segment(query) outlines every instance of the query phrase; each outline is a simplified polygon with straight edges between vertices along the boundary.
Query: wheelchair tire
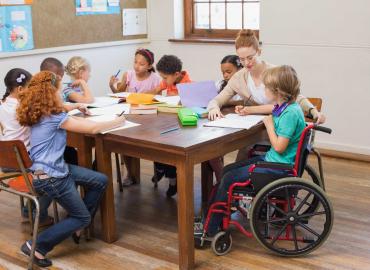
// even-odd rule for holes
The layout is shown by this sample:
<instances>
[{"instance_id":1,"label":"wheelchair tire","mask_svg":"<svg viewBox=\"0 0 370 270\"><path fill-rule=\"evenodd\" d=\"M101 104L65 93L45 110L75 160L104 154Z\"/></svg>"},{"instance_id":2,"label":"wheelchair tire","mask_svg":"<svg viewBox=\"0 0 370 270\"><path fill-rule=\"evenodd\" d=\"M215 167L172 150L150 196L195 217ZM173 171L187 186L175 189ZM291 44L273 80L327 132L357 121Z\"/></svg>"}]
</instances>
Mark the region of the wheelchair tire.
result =
<instances>
[{"instance_id":1,"label":"wheelchair tire","mask_svg":"<svg viewBox=\"0 0 370 270\"><path fill-rule=\"evenodd\" d=\"M257 240L263 247L280 255L291 257L306 255L317 249L325 242L331 231L334 219L332 206L326 194L319 186L301 178L289 177L272 182L259 191L254 199L251 210L250 219L250 226L253 234ZM317 201L317 207L313 212L301 211L303 207L311 196L314 197L312 201ZM295 198L293 206L286 203L286 208L281 208L281 201L287 198ZM267 206L274 210L272 215L261 215L261 211ZM285 194L285 198L282 198L282 194ZM297 197L303 197L297 201ZM278 218L276 212L280 212Z\"/></svg>"},{"instance_id":2,"label":"wheelchair tire","mask_svg":"<svg viewBox=\"0 0 370 270\"><path fill-rule=\"evenodd\" d=\"M226 254L231 250L232 244L232 237L230 233L231 232L219 231L214 237L211 244L211 247L213 251L216 255L221 256Z\"/></svg>"}]
</instances>

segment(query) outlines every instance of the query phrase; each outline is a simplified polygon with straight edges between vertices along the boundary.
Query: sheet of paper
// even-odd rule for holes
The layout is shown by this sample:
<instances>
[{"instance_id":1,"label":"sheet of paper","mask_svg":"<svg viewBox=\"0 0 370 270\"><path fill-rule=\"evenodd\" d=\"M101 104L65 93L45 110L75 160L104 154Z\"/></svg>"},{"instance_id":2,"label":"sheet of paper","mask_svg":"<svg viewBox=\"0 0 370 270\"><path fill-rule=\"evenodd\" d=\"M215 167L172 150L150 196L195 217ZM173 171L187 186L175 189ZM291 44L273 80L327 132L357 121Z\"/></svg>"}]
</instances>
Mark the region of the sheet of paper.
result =
<instances>
[{"instance_id":1,"label":"sheet of paper","mask_svg":"<svg viewBox=\"0 0 370 270\"><path fill-rule=\"evenodd\" d=\"M120 127L115 128L101 132L103 134L124 129L126 129L134 127L141 125L140 124L129 121L126 121L124 125Z\"/></svg>"},{"instance_id":2,"label":"sheet of paper","mask_svg":"<svg viewBox=\"0 0 370 270\"><path fill-rule=\"evenodd\" d=\"M95 12L106 12L108 7L107 2L107 0L93 0L92 3L92 11Z\"/></svg>"},{"instance_id":3,"label":"sheet of paper","mask_svg":"<svg viewBox=\"0 0 370 270\"><path fill-rule=\"evenodd\" d=\"M263 115L256 115L240 116L237 114L228 114L223 118L205 123L204 126L213 127L231 128L244 129L248 129L256 125L260 122L262 121L265 116Z\"/></svg>"},{"instance_id":4,"label":"sheet of paper","mask_svg":"<svg viewBox=\"0 0 370 270\"><path fill-rule=\"evenodd\" d=\"M114 115L121 114L124 110L124 113L122 114L126 115L130 113L130 109L131 105L129 104L117 104L113 105L99 108L93 108L89 109L92 115Z\"/></svg>"},{"instance_id":5,"label":"sheet of paper","mask_svg":"<svg viewBox=\"0 0 370 270\"><path fill-rule=\"evenodd\" d=\"M146 8L142 8L136 9L131 8L129 9L123 9L122 13L123 27L123 34L124 36L131 35L142 35L147 34L147 10Z\"/></svg>"},{"instance_id":6,"label":"sheet of paper","mask_svg":"<svg viewBox=\"0 0 370 270\"><path fill-rule=\"evenodd\" d=\"M108 93L108 96L112 97L121 98L126 98L131 94L128 92L121 92L117 93Z\"/></svg>"},{"instance_id":7,"label":"sheet of paper","mask_svg":"<svg viewBox=\"0 0 370 270\"><path fill-rule=\"evenodd\" d=\"M155 99L160 102L166 103L170 105L178 105L180 101L180 96L165 96L158 95L154 96Z\"/></svg>"},{"instance_id":8,"label":"sheet of paper","mask_svg":"<svg viewBox=\"0 0 370 270\"><path fill-rule=\"evenodd\" d=\"M88 107L95 107L97 108L104 107L116 104L118 104L119 100L119 99L111 97L103 96L99 97L95 97L93 103L85 104Z\"/></svg>"}]
</instances>

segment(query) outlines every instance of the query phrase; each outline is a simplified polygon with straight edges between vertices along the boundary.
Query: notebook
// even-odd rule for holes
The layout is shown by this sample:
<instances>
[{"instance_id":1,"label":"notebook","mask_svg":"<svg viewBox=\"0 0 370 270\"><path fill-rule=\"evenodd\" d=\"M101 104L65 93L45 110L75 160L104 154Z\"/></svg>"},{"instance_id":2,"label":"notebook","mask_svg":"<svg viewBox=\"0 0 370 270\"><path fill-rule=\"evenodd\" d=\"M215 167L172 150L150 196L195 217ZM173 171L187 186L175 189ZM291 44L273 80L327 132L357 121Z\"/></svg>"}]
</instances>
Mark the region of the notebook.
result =
<instances>
[{"instance_id":1,"label":"notebook","mask_svg":"<svg viewBox=\"0 0 370 270\"><path fill-rule=\"evenodd\" d=\"M217 120L205 123L204 126L213 127L231 128L244 129L248 129L256 125L262 121L265 116L266 115L252 115L242 116L235 114L228 114L223 118L217 119Z\"/></svg>"},{"instance_id":2,"label":"notebook","mask_svg":"<svg viewBox=\"0 0 370 270\"><path fill-rule=\"evenodd\" d=\"M218 90L216 87L215 82L211 81L200 81L202 82L185 83L181 84L177 84L177 86L181 102L184 107L207 107L209 102L218 94Z\"/></svg>"}]
</instances>

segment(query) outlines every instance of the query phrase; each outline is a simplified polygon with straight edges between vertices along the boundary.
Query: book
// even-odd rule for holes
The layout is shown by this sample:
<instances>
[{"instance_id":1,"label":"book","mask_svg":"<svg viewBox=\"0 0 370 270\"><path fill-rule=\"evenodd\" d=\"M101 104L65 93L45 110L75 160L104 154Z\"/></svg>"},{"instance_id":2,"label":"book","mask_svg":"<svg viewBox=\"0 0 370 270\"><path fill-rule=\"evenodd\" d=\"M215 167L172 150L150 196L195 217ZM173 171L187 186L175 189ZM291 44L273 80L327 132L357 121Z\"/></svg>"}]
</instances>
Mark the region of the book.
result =
<instances>
[{"instance_id":1,"label":"book","mask_svg":"<svg viewBox=\"0 0 370 270\"><path fill-rule=\"evenodd\" d=\"M156 106L144 105L140 105L136 106L131 106L130 113L131 114L157 114L157 108Z\"/></svg>"},{"instance_id":2,"label":"book","mask_svg":"<svg viewBox=\"0 0 370 270\"><path fill-rule=\"evenodd\" d=\"M103 96L99 97L95 97L93 103L83 103L89 108L100 108L121 103L125 101L124 99L111 97Z\"/></svg>"},{"instance_id":3,"label":"book","mask_svg":"<svg viewBox=\"0 0 370 270\"><path fill-rule=\"evenodd\" d=\"M178 113L179 109L183 108L183 106L179 105L174 105L162 104L158 104L157 107L158 108L158 112L169 113Z\"/></svg>"},{"instance_id":4,"label":"book","mask_svg":"<svg viewBox=\"0 0 370 270\"><path fill-rule=\"evenodd\" d=\"M224 118L216 119L218 120L208 122L204 124L204 126L213 127L231 128L242 129L248 129L256 125L262 121L265 116L266 115L253 115L241 116L237 114L228 114Z\"/></svg>"}]
</instances>

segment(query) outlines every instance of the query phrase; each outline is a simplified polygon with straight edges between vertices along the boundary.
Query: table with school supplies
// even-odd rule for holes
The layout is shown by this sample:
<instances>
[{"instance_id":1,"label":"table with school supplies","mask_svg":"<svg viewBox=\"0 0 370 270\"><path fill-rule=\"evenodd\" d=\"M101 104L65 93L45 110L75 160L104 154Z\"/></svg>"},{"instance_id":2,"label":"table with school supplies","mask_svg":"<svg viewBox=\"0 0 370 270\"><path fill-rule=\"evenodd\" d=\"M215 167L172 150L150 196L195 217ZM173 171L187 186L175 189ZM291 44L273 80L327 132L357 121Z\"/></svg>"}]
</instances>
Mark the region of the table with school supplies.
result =
<instances>
[{"instance_id":1,"label":"table with school supplies","mask_svg":"<svg viewBox=\"0 0 370 270\"><path fill-rule=\"evenodd\" d=\"M212 185L212 175L207 161L258 142L265 134L264 125L260 123L248 129L209 127L203 125L209 121L205 119L199 119L197 126L184 127L179 123L177 114L158 113L145 115L128 115L127 120L140 125L126 129L118 130L94 136L81 136L72 133L69 142L79 149L79 159L86 165L91 165L91 146L95 143L97 158L98 170L108 176L109 184L101 205L102 227L102 238L107 242L113 242L117 240L112 173L111 153L117 153L136 158L136 160L143 159L169 164L177 167L178 199L178 231L179 253L179 269L194 269L194 249L193 228L194 206L194 165L202 163L202 200L206 201ZM80 140L85 137L86 142L73 144L73 135L75 140ZM141 168L136 167L139 173Z\"/></svg>"}]
</instances>

